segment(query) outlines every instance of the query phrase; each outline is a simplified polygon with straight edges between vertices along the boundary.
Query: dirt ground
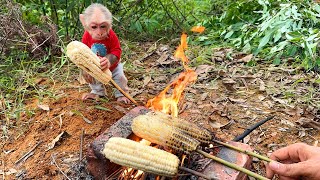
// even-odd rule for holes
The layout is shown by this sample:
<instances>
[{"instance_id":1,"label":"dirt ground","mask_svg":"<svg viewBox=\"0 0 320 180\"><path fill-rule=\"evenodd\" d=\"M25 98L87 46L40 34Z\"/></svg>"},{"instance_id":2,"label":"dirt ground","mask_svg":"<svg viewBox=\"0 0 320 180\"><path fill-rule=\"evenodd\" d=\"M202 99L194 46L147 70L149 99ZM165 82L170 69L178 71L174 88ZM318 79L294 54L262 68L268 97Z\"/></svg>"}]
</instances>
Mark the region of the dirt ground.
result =
<instances>
[{"instance_id":1,"label":"dirt ground","mask_svg":"<svg viewBox=\"0 0 320 180\"><path fill-rule=\"evenodd\" d=\"M197 70L198 76L197 82L187 87L184 92L184 97L179 104L179 117L193 122L212 131L221 139L228 141L244 132L246 128L270 116L275 117L255 130L245 138L244 142L252 146L256 152L265 155L281 147L298 142L304 142L315 146L320 139L319 130L311 123L306 123L307 119L318 123L320 114L317 105L302 103L281 98L288 84L292 84L296 82L293 77L298 74L304 77L319 78L319 74L310 74L302 72L292 74L285 68L274 67L269 65L261 65L253 67L245 66L244 62L238 61L247 56L234 53L234 61L225 61L226 49L214 50L211 64L198 66ZM38 84L46 86L56 94L51 98L34 98L25 104L32 113L22 112L20 120L13 123L17 131L10 131L9 138L2 143L1 159L2 179L91 179L92 177L87 173L85 157L88 146L97 136L106 130L126 113L136 106L129 104L123 104L115 101L111 94L112 87L107 85L108 96L97 101L80 101L81 94L88 91L87 85L78 83L77 78L74 74L69 83L56 80L44 79ZM152 52L134 62L136 67L142 66L146 68L142 71L127 69L126 73L128 77L131 95L143 106L149 99L155 96L181 72L181 65L170 56L164 57L163 47L159 47ZM301 81L295 88L293 99L304 95L304 91L298 91L300 87L305 87L311 83ZM262 162L254 159L254 171L264 175L264 167ZM316 89L320 84L312 84ZM83 146L79 145L83 136ZM169 50L165 55L172 54ZM173 72L167 69L176 69ZM315 98L319 98L317 93Z\"/></svg>"}]
</instances>

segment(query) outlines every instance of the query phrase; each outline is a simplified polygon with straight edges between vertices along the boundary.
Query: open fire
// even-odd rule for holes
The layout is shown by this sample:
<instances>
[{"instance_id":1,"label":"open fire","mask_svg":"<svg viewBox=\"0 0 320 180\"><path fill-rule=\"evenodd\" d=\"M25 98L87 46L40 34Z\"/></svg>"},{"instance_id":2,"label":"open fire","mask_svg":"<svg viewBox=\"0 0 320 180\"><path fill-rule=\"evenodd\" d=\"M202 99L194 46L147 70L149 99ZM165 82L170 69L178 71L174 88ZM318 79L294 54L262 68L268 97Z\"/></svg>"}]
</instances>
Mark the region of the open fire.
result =
<instances>
[{"instance_id":1,"label":"open fire","mask_svg":"<svg viewBox=\"0 0 320 180\"><path fill-rule=\"evenodd\" d=\"M190 69L188 66L189 61L186 56L184 52L187 48L187 34L183 33L181 36L181 42L177 49L175 53L175 57L181 60L184 67L185 71L180 74L179 77L170 84L157 96L152 99L148 100L146 107L154 111L159 111L167 114L171 114L174 118L178 116L178 104L183 92L187 85L196 81L197 75L194 70ZM143 174L143 171L138 171L133 175L134 170L132 168L124 169L124 171L120 177L121 180L124 177L128 177L136 179ZM143 139L139 142L141 143L150 145L152 143ZM172 94L170 95L167 93L172 89ZM145 142L149 142L150 143L145 143Z\"/></svg>"}]
</instances>

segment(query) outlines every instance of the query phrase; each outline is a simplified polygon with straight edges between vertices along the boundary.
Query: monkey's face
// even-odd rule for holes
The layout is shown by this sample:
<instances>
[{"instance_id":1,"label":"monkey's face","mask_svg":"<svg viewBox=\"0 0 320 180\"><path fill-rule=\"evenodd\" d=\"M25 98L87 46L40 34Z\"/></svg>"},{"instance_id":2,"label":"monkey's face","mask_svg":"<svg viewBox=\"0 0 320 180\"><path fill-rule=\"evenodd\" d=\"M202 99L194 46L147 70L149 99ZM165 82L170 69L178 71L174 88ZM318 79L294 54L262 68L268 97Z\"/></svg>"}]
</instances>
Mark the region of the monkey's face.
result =
<instances>
[{"instance_id":1,"label":"monkey's face","mask_svg":"<svg viewBox=\"0 0 320 180\"><path fill-rule=\"evenodd\" d=\"M96 10L95 10L91 16L90 20L87 23L87 29L93 39L98 40L102 40L106 38L107 38L109 31L110 27L111 27L106 18L104 14L98 9Z\"/></svg>"},{"instance_id":2,"label":"monkey's face","mask_svg":"<svg viewBox=\"0 0 320 180\"><path fill-rule=\"evenodd\" d=\"M97 23L93 22L89 24L88 31L94 40L102 40L107 38L108 34L109 24L105 22L103 23Z\"/></svg>"}]
</instances>

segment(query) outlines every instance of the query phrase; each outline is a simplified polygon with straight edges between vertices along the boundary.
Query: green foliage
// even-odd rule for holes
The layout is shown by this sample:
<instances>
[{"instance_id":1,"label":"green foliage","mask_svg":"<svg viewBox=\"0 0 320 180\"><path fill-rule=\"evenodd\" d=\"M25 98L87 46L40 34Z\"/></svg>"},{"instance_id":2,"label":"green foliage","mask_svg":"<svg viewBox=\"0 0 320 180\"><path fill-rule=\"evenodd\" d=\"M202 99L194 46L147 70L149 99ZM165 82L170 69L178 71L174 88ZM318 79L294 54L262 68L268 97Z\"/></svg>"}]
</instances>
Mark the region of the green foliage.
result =
<instances>
[{"instance_id":1,"label":"green foliage","mask_svg":"<svg viewBox=\"0 0 320 180\"><path fill-rule=\"evenodd\" d=\"M225 24L224 30L221 34L225 40L231 43L243 51L253 53L272 60L274 64L280 64L282 58L291 57L300 57L295 59L300 61L301 66L307 69L311 69L318 64L318 56L317 48L320 39L319 28L319 20L320 6L312 1L305 1L301 0L291 1L260 1L249 2L245 1L237 1L233 3L228 7L228 11L221 17L221 21ZM252 7L255 11L243 8L244 7Z\"/></svg>"}]
</instances>

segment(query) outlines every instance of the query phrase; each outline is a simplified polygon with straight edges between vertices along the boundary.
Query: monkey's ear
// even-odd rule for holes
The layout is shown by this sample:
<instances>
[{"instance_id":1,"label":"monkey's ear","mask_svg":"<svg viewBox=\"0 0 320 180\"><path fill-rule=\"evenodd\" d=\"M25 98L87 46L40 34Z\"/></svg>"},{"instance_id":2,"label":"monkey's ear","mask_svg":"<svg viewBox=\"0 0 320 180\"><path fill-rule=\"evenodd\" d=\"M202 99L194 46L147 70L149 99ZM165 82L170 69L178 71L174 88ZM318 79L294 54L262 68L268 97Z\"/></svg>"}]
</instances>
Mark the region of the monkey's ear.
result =
<instances>
[{"instance_id":1,"label":"monkey's ear","mask_svg":"<svg viewBox=\"0 0 320 180\"><path fill-rule=\"evenodd\" d=\"M80 20L84 28L88 27L87 26L85 20L85 15L84 14L80 14L79 17Z\"/></svg>"}]
</instances>

